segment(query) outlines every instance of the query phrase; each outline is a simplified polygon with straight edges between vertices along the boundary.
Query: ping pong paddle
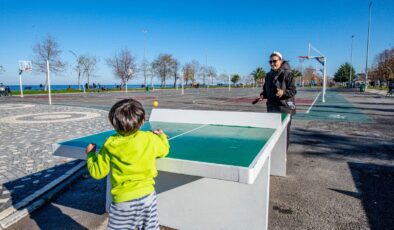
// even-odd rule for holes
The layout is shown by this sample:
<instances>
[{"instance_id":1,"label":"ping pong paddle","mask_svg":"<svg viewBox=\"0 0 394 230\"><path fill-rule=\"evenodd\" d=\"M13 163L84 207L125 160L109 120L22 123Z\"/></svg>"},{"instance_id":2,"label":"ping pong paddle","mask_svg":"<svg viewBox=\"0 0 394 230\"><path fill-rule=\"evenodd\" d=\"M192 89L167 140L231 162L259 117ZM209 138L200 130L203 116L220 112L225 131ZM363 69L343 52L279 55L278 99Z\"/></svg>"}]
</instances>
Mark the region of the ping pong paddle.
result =
<instances>
[{"instance_id":1,"label":"ping pong paddle","mask_svg":"<svg viewBox=\"0 0 394 230\"><path fill-rule=\"evenodd\" d=\"M260 98L256 98L252 103L253 104L255 104L259 102L260 100Z\"/></svg>"}]
</instances>

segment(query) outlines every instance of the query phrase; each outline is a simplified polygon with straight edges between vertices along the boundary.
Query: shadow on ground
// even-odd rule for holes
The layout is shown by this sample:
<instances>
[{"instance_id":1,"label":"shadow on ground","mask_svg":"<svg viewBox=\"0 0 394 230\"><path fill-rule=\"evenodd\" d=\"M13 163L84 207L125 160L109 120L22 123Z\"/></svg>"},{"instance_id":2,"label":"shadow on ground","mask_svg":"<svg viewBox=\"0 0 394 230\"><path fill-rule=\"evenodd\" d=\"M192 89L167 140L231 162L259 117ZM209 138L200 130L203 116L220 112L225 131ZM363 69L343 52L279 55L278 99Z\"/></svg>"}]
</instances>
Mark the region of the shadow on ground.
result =
<instances>
[{"instance_id":1,"label":"shadow on ground","mask_svg":"<svg viewBox=\"0 0 394 230\"><path fill-rule=\"evenodd\" d=\"M330 189L332 190L347 195L360 199L361 201L368 219L369 225L371 230L390 229L394 229L394 208L393 210L394 202L394 166L348 162L352 175L354 181L358 190L358 193L334 189Z\"/></svg>"},{"instance_id":2,"label":"shadow on ground","mask_svg":"<svg viewBox=\"0 0 394 230\"><path fill-rule=\"evenodd\" d=\"M54 166L41 171L36 172L14 180L2 184L0 196L1 199L8 199L7 203L3 203L0 207L0 212L1 212L11 207L13 207L18 210L23 208L48 190L44 189L52 184L53 184L55 180L61 176L80 162L81 161L78 160Z\"/></svg>"},{"instance_id":3,"label":"shadow on ground","mask_svg":"<svg viewBox=\"0 0 394 230\"><path fill-rule=\"evenodd\" d=\"M346 160L350 169L355 186L356 185L358 192L348 191L330 188L329 189L361 200L366 215L369 223L369 227L374 230L383 229L394 229L394 193L394 165L383 165L380 163L356 163L355 160L374 162L389 162L394 160L394 144L392 141L379 139L365 135L344 135L329 133L323 131L309 130L296 128L292 134L292 143L311 147L306 149L302 154L309 156L334 160ZM321 151L323 148L328 150Z\"/></svg>"},{"instance_id":4,"label":"shadow on ground","mask_svg":"<svg viewBox=\"0 0 394 230\"><path fill-rule=\"evenodd\" d=\"M24 218L17 224L8 228L11 230L21 229L21 225L25 229L88 229L93 226L96 230L106 216L105 207L105 187L106 183L105 179L97 181L88 176L87 175L87 169L82 169L85 170L83 175L80 179L66 187L65 190L60 192L51 198L51 202L30 214L29 218ZM29 223L29 219L34 221L36 226L25 227L24 222ZM91 213L90 217L86 219L86 213Z\"/></svg>"},{"instance_id":5,"label":"shadow on ground","mask_svg":"<svg viewBox=\"0 0 394 230\"><path fill-rule=\"evenodd\" d=\"M310 146L310 148L305 150L303 154L325 158L337 159L341 159L353 157L360 158L371 158L383 160L394 160L394 142L377 138L373 136L367 136L367 133L355 134L351 135L346 133L346 135L331 133L324 131L310 130L299 128L297 128L292 131L292 136L291 143L296 144ZM329 149L329 151L325 151L323 155L321 151L317 151L313 148L322 148Z\"/></svg>"}]
</instances>

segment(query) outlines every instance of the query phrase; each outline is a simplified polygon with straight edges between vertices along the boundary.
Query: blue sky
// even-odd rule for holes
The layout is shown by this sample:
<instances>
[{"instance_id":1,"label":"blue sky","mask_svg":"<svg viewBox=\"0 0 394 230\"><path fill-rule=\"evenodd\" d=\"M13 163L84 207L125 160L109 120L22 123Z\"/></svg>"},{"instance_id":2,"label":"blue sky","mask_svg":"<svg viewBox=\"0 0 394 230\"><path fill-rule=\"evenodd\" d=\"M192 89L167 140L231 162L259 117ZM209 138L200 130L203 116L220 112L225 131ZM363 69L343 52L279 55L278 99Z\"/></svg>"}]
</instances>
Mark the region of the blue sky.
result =
<instances>
[{"instance_id":1,"label":"blue sky","mask_svg":"<svg viewBox=\"0 0 394 230\"><path fill-rule=\"evenodd\" d=\"M104 61L126 46L137 58L139 64L144 57L144 35L141 30L148 30L146 44L147 58L151 61L161 53L170 53L183 64L192 60L214 66L219 73L247 75L257 67L262 66L265 70L269 70L268 57L273 50L279 50L294 68L299 66L297 56L306 55L309 41L328 58L327 70L329 75L333 75L339 66L350 59L351 34L355 35L353 53L353 63L357 72L363 72L365 67L368 13L368 0L296 1L231 1L118 1L20 1L0 0L0 64L5 67L6 72L0 75L0 82L7 84L18 84L18 60L30 60L34 57L32 46L50 34L58 41L63 51L62 58L70 65L74 65L74 58L70 50L78 54L88 54L98 56L100 60L95 78L91 81L109 84L119 83ZM374 0L372 7L372 19L369 63L373 63L375 55L384 50L394 46L394 0ZM76 73L70 68L66 73L52 77L52 84L76 84ZM38 84L44 82L44 75L32 73L23 75L24 84ZM304 66L316 66L315 61L305 62ZM132 82L136 83L143 82L141 77Z\"/></svg>"}]
</instances>

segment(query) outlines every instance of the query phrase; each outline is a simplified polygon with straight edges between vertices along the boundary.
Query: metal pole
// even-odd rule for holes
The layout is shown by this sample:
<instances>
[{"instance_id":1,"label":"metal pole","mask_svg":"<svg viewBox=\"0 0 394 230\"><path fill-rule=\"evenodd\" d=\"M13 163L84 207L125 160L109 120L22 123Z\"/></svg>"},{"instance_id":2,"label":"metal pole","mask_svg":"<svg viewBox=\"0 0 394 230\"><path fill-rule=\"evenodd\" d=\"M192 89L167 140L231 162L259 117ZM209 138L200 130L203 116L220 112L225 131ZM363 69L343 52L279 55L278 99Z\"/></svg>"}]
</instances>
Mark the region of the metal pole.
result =
<instances>
[{"instance_id":1,"label":"metal pole","mask_svg":"<svg viewBox=\"0 0 394 230\"><path fill-rule=\"evenodd\" d=\"M371 17L371 11L372 1L370 1L369 4L369 11L368 28L367 44L366 57L365 74L365 91L367 90L368 84L368 62L369 50L370 34Z\"/></svg>"},{"instance_id":2,"label":"metal pole","mask_svg":"<svg viewBox=\"0 0 394 230\"><path fill-rule=\"evenodd\" d=\"M205 80L208 80L207 87L208 89L209 87L209 78L207 79L205 79L206 78L205 74L208 72L207 59L207 50L205 47L205 68L204 79L204 84L205 82Z\"/></svg>"},{"instance_id":3,"label":"metal pole","mask_svg":"<svg viewBox=\"0 0 394 230\"><path fill-rule=\"evenodd\" d=\"M228 79L228 91L231 91L231 74L229 74Z\"/></svg>"},{"instance_id":4,"label":"metal pole","mask_svg":"<svg viewBox=\"0 0 394 230\"><path fill-rule=\"evenodd\" d=\"M49 64L49 60L47 60L46 63L47 63L47 67L48 81L48 90L49 102L50 106L52 104L51 97L51 88L50 77Z\"/></svg>"},{"instance_id":5,"label":"metal pole","mask_svg":"<svg viewBox=\"0 0 394 230\"><path fill-rule=\"evenodd\" d=\"M22 80L22 74L23 70L21 68L19 72L20 87L20 97L23 98L24 97L23 93Z\"/></svg>"},{"instance_id":6,"label":"metal pole","mask_svg":"<svg viewBox=\"0 0 394 230\"><path fill-rule=\"evenodd\" d=\"M322 102L325 103L325 99L326 87L326 65L327 59L328 58L324 57L324 61L323 74L323 91L322 98Z\"/></svg>"},{"instance_id":7,"label":"metal pole","mask_svg":"<svg viewBox=\"0 0 394 230\"><path fill-rule=\"evenodd\" d=\"M182 90L181 91L183 96L184 94L184 78L185 77L181 76L181 84Z\"/></svg>"},{"instance_id":8,"label":"metal pole","mask_svg":"<svg viewBox=\"0 0 394 230\"><path fill-rule=\"evenodd\" d=\"M304 59L300 59L301 61L301 87L304 87L303 76L303 65Z\"/></svg>"},{"instance_id":9,"label":"metal pole","mask_svg":"<svg viewBox=\"0 0 394 230\"><path fill-rule=\"evenodd\" d=\"M351 44L351 48L350 59L350 63L349 78L349 87L352 88L352 55L353 45L354 35L352 35Z\"/></svg>"},{"instance_id":10,"label":"metal pole","mask_svg":"<svg viewBox=\"0 0 394 230\"><path fill-rule=\"evenodd\" d=\"M147 69L146 63L147 65L146 60L146 47L147 37L146 33L147 35L147 30L142 30L142 31L144 34L144 71L143 69L144 73L144 85L146 88L147 84L146 86L147 82L147 73L146 75L147 70L146 67Z\"/></svg>"}]
</instances>

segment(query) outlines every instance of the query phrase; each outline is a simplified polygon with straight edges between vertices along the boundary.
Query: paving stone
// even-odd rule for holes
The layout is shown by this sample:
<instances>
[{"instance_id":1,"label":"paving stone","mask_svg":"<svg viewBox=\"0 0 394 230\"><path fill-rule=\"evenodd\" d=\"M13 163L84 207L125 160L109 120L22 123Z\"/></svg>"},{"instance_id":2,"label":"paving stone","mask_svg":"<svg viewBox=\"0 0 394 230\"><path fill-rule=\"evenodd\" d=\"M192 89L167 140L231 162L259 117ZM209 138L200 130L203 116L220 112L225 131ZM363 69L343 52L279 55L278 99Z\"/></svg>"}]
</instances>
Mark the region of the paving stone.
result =
<instances>
[{"instance_id":1,"label":"paving stone","mask_svg":"<svg viewBox=\"0 0 394 230\"><path fill-rule=\"evenodd\" d=\"M5 196L12 196L12 202L7 202L6 205L0 205L0 212L28 196L65 173L68 170L75 166L76 161L52 155L52 144L59 141L70 139L93 133L101 132L110 128L107 118L108 112L106 111L88 108L51 105L33 105L30 107L26 107L22 109L2 109L0 116L0 179L1 185L4 189L0 194L0 199L6 199ZM67 116L69 120L55 123L47 123L48 119L52 122ZM85 116L93 116L84 120Z\"/></svg>"}]
</instances>

